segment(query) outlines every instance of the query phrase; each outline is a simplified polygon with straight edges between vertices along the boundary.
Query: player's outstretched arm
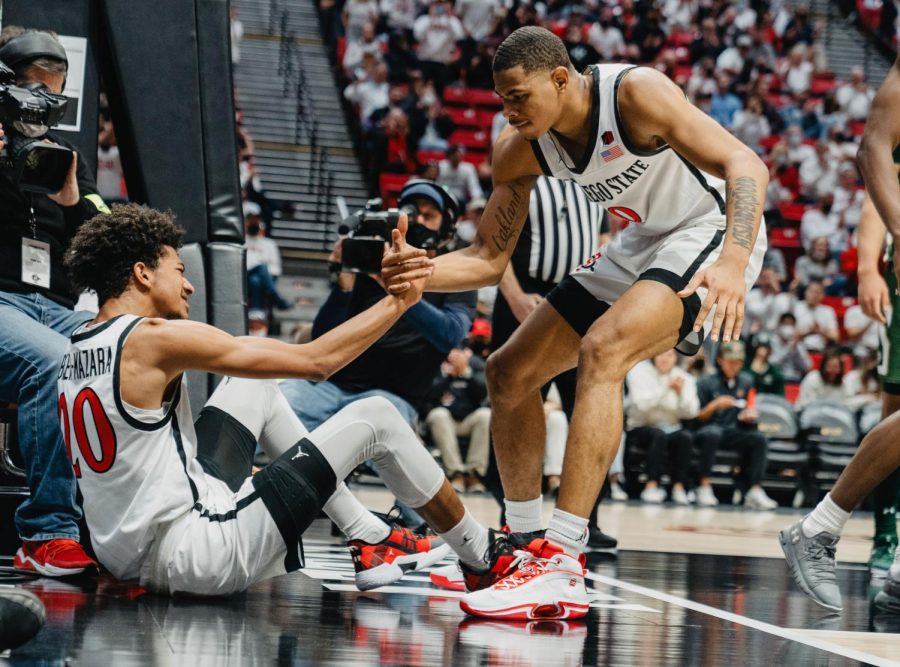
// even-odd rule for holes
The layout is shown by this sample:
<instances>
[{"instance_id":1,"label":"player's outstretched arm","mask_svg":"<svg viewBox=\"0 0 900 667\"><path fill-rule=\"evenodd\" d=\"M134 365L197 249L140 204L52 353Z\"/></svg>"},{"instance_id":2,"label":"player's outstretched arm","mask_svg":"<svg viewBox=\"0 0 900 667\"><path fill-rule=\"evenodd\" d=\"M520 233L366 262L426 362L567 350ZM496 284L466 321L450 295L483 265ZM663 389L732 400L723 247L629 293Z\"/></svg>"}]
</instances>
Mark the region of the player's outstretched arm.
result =
<instances>
[{"instance_id":1,"label":"player's outstretched arm","mask_svg":"<svg viewBox=\"0 0 900 667\"><path fill-rule=\"evenodd\" d=\"M745 287L744 274L759 231L768 181L768 169L753 151L734 137L714 120L689 102L679 88L663 74L651 68L637 68L627 75L620 86L618 100L620 114L626 121L631 139L641 145L653 146L654 141L666 143L689 163L706 172L724 179L727 184L725 241L719 259L703 271L698 272L679 296L686 297L702 286L709 291L695 322L694 329L698 332L714 305L715 313L711 330L712 340L718 340L720 330L724 342L739 337L743 322Z\"/></svg>"},{"instance_id":2,"label":"player's outstretched arm","mask_svg":"<svg viewBox=\"0 0 900 667\"><path fill-rule=\"evenodd\" d=\"M857 161L866 183L866 187L883 222L896 241L900 239L900 188L892 154L900 141L900 57L899 55L873 100L857 156Z\"/></svg>"},{"instance_id":3,"label":"player's outstretched arm","mask_svg":"<svg viewBox=\"0 0 900 667\"><path fill-rule=\"evenodd\" d=\"M427 291L442 292L464 291L499 283L516 243L529 209L530 192L536 178L541 172L530 145L508 126L498 140L494 148L493 190L484 210L475 238L470 246L434 259L434 271L426 286ZM401 252L385 254L381 275L390 292L399 292L406 281L405 255Z\"/></svg>"},{"instance_id":4,"label":"player's outstretched arm","mask_svg":"<svg viewBox=\"0 0 900 667\"><path fill-rule=\"evenodd\" d=\"M400 295L387 296L370 308L311 342L297 345L271 339L249 336L235 337L210 325L182 320L151 319L136 329L125 348L133 347L128 356L151 371L157 370L170 379L187 370L196 370L247 378L302 378L314 380L325 379L349 363L385 334L401 316L421 298L425 281L432 271L431 261L425 257L425 251L417 251L417 256L408 260L407 287ZM393 245L395 249L402 243L406 229L406 217L402 216L398 229L394 231Z\"/></svg>"},{"instance_id":5,"label":"player's outstretched arm","mask_svg":"<svg viewBox=\"0 0 900 667\"><path fill-rule=\"evenodd\" d=\"M862 208L858 228L858 274L859 284L858 295L860 306L866 315L881 322L886 323L885 313L890 304L888 287L879 269L879 262L884 250L886 230L867 191Z\"/></svg>"}]
</instances>

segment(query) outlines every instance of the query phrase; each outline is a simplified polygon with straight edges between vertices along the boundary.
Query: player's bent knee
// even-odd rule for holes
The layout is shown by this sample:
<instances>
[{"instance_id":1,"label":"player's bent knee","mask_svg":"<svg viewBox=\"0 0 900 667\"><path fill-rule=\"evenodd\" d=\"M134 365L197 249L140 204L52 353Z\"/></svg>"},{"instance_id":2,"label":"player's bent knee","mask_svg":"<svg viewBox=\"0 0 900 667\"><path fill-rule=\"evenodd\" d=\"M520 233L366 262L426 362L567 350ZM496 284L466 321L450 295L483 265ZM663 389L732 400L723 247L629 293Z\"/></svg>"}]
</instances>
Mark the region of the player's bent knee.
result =
<instances>
[{"instance_id":1,"label":"player's bent knee","mask_svg":"<svg viewBox=\"0 0 900 667\"><path fill-rule=\"evenodd\" d=\"M622 379L630 368L622 343L622 335L616 326L599 326L589 331L582 341L579 353L579 367L590 370L592 377Z\"/></svg>"}]
</instances>

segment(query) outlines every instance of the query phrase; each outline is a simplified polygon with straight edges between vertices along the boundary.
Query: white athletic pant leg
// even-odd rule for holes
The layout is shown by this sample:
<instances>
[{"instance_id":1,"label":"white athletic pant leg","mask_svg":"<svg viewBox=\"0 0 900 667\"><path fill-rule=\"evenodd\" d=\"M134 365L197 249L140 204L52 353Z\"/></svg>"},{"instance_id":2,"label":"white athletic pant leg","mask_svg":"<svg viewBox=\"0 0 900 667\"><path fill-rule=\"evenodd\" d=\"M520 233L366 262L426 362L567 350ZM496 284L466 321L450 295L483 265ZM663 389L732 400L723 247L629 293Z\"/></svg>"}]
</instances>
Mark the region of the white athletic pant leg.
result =
<instances>
[{"instance_id":1,"label":"white athletic pant leg","mask_svg":"<svg viewBox=\"0 0 900 667\"><path fill-rule=\"evenodd\" d=\"M563 410L554 410L546 417L546 439L543 475L561 475L568 431L568 420Z\"/></svg>"},{"instance_id":2,"label":"white athletic pant leg","mask_svg":"<svg viewBox=\"0 0 900 667\"><path fill-rule=\"evenodd\" d=\"M274 380L266 380L225 377L205 405L217 408L231 415L240 422L255 436L270 459L275 460L309 433L289 404ZM360 515L368 511L348 489L341 476L337 475L338 483L335 492L323 507L323 512L346 534L349 526L359 520Z\"/></svg>"},{"instance_id":3,"label":"white athletic pant leg","mask_svg":"<svg viewBox=\"0 0 900 667\"><path fill-rule=\"evenodd\" d=\"M338 480L343 480L362 462L371 459L385 483L396 497L413 508L421 507L433 498L444 482L444 474L396 408L386 399L377 396L359 400L344 408L312 432L308 437L330 464Z\"/></svg>"}]
</instances>

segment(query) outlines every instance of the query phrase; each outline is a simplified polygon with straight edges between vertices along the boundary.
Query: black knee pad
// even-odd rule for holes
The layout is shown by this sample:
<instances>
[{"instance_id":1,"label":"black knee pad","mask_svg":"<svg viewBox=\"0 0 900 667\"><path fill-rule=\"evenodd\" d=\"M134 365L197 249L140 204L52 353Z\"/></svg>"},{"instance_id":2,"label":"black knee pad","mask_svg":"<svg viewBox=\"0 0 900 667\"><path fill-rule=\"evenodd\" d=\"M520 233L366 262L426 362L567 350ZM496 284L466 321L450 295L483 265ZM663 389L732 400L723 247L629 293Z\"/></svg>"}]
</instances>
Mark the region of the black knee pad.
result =
<instances>
[{"instance_id":1,"label":"black knee pad","mask_svg":"<svg viewBox=\"0 0 900 667\"><path fill-rule=\"evenodd\" d=\"M301 535L318 515L322 507L333 494L336 487L336 476L329 463L313 443L304 438L253 477L253 485L279 529L287 549L284 566L288 572L301 568L304 562Z\"/></svg>"}]
</instances>

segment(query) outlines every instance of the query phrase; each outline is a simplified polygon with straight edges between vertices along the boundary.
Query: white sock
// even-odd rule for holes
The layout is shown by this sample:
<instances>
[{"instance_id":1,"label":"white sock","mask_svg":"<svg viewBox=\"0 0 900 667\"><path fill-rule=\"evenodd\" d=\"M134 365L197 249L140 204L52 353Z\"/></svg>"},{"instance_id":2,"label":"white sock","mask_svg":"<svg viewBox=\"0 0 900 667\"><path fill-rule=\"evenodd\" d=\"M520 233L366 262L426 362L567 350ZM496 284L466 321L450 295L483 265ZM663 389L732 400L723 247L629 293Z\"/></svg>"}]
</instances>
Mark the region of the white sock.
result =
<instances>
[{"instance_id":1,"label":"white sock","mask_svg":"<svg viewBox=\"0 0 900 667\"><path fill-rule=\"evenodd\" d=\"M504 499L504 503L506 512L506 522L512 532L534 532L543 529L542 509L543 499L539 496L531 500L523 501L515 501Z\"/></svg>"},{"instance_id":2,"label":"white sock","mask_svg":"<svg viewBox=\"0 0 900 667\"><path fill-rule=\"evenodd\" d=\"M361 540L370 544L375 544L387 538L390 533L390 527L384 522L370 512L354 497L345 484L340 484L324 506L323 510L345 535L348 540Z\"/></svg>"},{"instance_id":3,"label":"white sock","mask_svg":"<svg viewBox=\"0 0 900 667\"><path fill-rule=\"evenodd\" d=\"M562 546L567 553L577 557L584 551L588 536L588 527L589 519L566 512L556 508L553 512L545 537L549 541Z\"/></svg>"},{"instance_id":4,"label":"white sock","mask_svg":"<svg viewBox=\"0 0 900 667\"><path fill-rule=\"evenodd\" d=\"M477 571L486 570L488 566L487 557L489 534L487 529L479 524L466 509L464 516L458 524L446 532L438 534L455 552L463 563Z\"/></svg>"},{"instance_id":5,"label":"white sock","mask_svg":"<svg viewBox=\"0 0 900 667\"><path fill-rule=\"evenodd\" d=\"M839 537L845 524L850 516L850 512L843 510L832 499L829 492L822 501L802 520L801 527L806 537L813 537L823 531Z\"/></svg>"}]
</instances>

